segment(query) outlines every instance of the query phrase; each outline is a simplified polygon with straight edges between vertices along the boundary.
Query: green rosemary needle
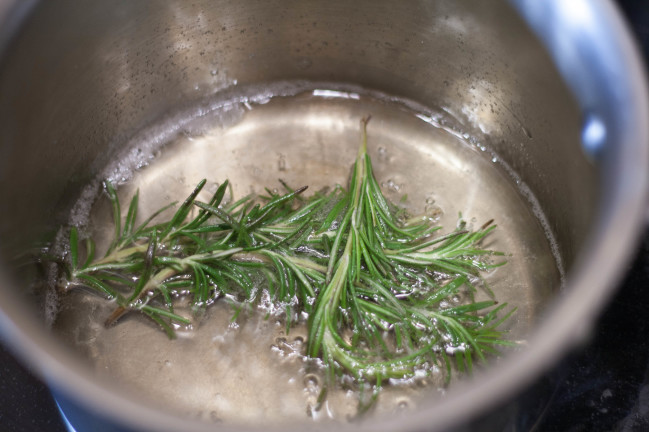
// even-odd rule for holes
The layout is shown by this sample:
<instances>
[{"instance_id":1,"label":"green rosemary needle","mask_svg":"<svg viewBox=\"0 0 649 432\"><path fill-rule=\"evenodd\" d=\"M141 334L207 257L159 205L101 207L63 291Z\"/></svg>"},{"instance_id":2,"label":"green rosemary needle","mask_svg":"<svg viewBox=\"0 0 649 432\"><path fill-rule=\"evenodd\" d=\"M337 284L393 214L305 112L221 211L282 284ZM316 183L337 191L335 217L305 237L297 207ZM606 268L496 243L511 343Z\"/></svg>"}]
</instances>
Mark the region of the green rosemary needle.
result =
<instances>
[{"instance_id":1,"label":"green rosemary needle","mask_svg":"<svg viewBox=\"0 0 649 432\"><path fill-rule=\"evenodd\" d=\"M430 373L431 365L444 368L449 379L453 362L459 371L471 371L475 360L484 361L487 354L497 353L497 346L512 345L498 328L514 311L494 300L475 302L472 295L484 272L505 263L490 261L503 253L482 248L481 241L496 228L490 221L475 232L462 225L450 234L438 235L440 228L425 218L399 218L403 210L386 200L375 177L367 148L367 118L361 122L362 137L348 190L337 185L328 192L318 192L308 199L301 197L307 186L293 190L282 181L286 193L280 195L266 188L267 197L245 197L229 205L224 202L228 181L220 185L208 203L196 200L207 181L201 181L166 223L151 223L172 205L164 207L136 227L139 193L132 198L123 217L117 193L108 180L103 185L113 208L114 237L104 257L96 259L93 239L80 240L77 228L71 227L65 276L70 286L85 285L118 304L105 323L113 326L125 313L138 312L150 317L173 339L175 325L189 325L190 319L174 312L174 297L179 292L189 293L195 310L206 307L227 293L243 303L254 301L266 289L278 309L284 310L287 330L302 311L309 315L307 357L320 359L333 382L338 374L350 374L360 385L373 384L375 398L385 379L411 377L418 373ZM464 291L469 294L469 301L461 305L451 300ZM480 284L494 297L484 281Z\"/></svg>"}]
</instances>

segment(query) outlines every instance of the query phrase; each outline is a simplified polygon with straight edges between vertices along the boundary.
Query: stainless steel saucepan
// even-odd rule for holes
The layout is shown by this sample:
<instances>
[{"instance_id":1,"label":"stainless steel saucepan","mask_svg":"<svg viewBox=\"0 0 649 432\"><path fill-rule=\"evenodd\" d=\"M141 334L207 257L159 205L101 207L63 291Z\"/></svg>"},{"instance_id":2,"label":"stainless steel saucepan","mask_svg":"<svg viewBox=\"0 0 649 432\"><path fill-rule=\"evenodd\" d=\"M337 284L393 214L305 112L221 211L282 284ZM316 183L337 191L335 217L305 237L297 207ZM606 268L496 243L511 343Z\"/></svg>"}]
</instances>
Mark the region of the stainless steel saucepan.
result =
<instances>
[{"instance_id":1,"label":"stainless steel saucepan","mask_svg":"<svg viewBox=\"0 0 649 432\"><path fill-rule=\"evenodd\" d=\"M579 342L588 337L597 314L612 293L634 247L645 216L649 154L647 88L640 58L616 7L608 0L484 1L462 0L314 0L72 1L1 0L0 5L0 329L3 339L57 392L63 405L79 407L86 414L75 419L90 430L153 430L194 431L213 430L216 426L180 417L129 396L116 385L96 376L85 362L48 332L42 318L41 299L32 295L30 275L15 263L16 253L30 248L65 220L66 212L82 188L144 127L180 109L200 105L203 99L240 87L296 80L354 85L411 100L426 107L443 107L467 128L483 134L486 144L510 167L538 201L555 236L567 277L563 287L553 287L555 294L534 325L525 348L508 356L471 382L453 387L446 396L405 416L332 426L338 430L373 430L426 431L460 427L510 401ZM244 430L237 426L219 425L219 430Z\"/></svg>"}]
</instances>

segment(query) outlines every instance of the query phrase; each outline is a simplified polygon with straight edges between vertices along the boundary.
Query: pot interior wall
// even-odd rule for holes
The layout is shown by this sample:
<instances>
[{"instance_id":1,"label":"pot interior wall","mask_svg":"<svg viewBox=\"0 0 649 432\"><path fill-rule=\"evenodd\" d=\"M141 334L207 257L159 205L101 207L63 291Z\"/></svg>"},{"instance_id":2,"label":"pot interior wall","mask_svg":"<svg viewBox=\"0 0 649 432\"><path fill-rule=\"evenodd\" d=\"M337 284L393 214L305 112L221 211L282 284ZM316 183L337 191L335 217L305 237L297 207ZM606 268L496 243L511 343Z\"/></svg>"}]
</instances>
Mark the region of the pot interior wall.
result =
<instances>
[{"instance_id":1,"label":"pot interior wall","mask_svg":"<svg viewBox=\"0 0 649 432\"><path fill-rule=\"evenodd\" d=\"M543 48L504 1L442 1L262 1L236 2L197 0L192 2L118 1L43 2L37 5L0 59L0 201L12 204L0 206L0 241L6 257L62 224L77 193L138 133L165 116L200 104L217 94L250 85L297 80L355 85L407 99L445 113L457 123L457 128L472 134L501 158L538 199L556 239L565 267L569 270L590 230L599 193L596 168L585 158L580 145L580 115Z\"/></svg>"},{"instance_id":2,"label":"pot interior wall","mask_svg":"<svg viewBox=\"0 0 649 432\"><path fill-rule=\"evenodd\" d=\"M29 238L34 226L51 226L55 209L65 209L68 201L139 129L176 109L194 104L230 86L298 79L355 84L412 100L451 113L466 131L475 133L516 171L539 199L557 237L562 256L568 268L588 232L597 192L594 169L583 156L579 143L580 117L544 51L505 2L422 1L400 6L392 2L254 2L245 4L214 1L180 2L88 2L40 3L4 55L0 72L1 198L15 205L2 207L2 244L11 244L10 237Z\"/></svg>"}]
</instances>

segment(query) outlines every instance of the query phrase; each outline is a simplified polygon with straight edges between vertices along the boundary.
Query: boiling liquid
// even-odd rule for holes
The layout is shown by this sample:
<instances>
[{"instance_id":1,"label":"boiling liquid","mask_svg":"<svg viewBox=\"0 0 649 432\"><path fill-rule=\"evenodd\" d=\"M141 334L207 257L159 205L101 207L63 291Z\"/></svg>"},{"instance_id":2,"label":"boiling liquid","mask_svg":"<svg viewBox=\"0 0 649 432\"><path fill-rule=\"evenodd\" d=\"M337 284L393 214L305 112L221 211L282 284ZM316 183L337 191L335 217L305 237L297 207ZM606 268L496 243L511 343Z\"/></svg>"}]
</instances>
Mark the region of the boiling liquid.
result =
<instances>
[{"instance_id":1,"label":"boiling liquid","mask_svg":"<svg viewBox=\"0 0 649 432\"><path fill-rule=\"evenodd\" d=\"M310 193L337 184L346 186L361 138L360 119L369 115L368 146L376 176L387 198L406 207L411 214L424 214L437 219L446 233L456 229L459 213L475 230L492 218L499 228L487 238L484 247L505 252L508 263L488 273L486 280L500 303L506 302L518 310L504 325L511 340L523 339L552 288L559 286L560 274L537 209L532 208L494 157L456 133L399 103L349 93L319 90L288 97L271 98L260 103L237 102L186 123L180 130L169 136L159 154L145 168L133 171L112 168L113 181L131 179L118 189L123 208L136 190L140 190L139 216L142 220L164 204L185 198L203 177L209 181L198 199L206 202L220 183L229 178L236 199L251 193L263 193L265 186L283 191L279 178L296 188L308 184ZM317 363L304 357L307 331L304 322L294 325L286 335L284 321L253 308L232 321L234 307L219 301L194 320L193 329L180 331L178 339L170 341L157 325L139 314L130 313L108 330L102 324L116 305L91 294L75 291L63 297L54 329L92 360L98 372L123 382L138 392L183 414L211 421L262 423L315 419L345 419L355 414L359 395L353 387L330 389L324 406L317 412L314 408L325 378ZM444 390L444 374L440 372L424 378L386 385L375 407L377 414L414 409L423 395ZM97 201L90 214L89 230L106 244L110 241L113 231L111 209L106 199ZM487 296L478 293L477 301Z\"/></svg>"}]
</instances>

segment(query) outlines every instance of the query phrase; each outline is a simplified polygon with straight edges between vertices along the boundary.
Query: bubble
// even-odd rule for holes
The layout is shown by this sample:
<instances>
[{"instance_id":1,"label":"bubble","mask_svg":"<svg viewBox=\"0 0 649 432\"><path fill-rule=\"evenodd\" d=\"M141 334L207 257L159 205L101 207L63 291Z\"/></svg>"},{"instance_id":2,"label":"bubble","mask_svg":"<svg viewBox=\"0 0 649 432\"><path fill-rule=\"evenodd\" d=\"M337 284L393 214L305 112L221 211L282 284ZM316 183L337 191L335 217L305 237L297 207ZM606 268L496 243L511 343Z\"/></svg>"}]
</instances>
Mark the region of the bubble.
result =
<instances>
[{"instance_id":1,"label":"bubble","mask_svg":"<svg viewBox=\"0 0 649 432\"><path fill-rule=\"evenodd\" d=\"M320 380L318 376L314 374L311 373L304 376L304 385L307 390L316 390L319 388L320 384Z\"/></svg>"},{"instance_id":2,"label":"bubble","mask_svg":"<svg viewBox=\"0 0 649 432\"><path fill-rule=\"evenodd\" d=\"M430 220L435 221L439 220L444 213L442 209L439 206L435 205L426 205L424 210L426 215Z\"/></svg>"},{"instance_id":3,"label":"bubble","mask_svg":"<svg viewBox=\"0 0 649 432\"><path fill-rule=\"evenodd\" d=\"M383 187L388 189L389 191L398 192L401 190L403 185L397 183L392 179L390 179L386 182L382 183Z\"/></svg>"},{"instance_id":4,"label":"bubble","mask_svg":"<svg viewBox=\"0 0 649 432\"><path fill-rule=\"evenodd\" d=\"M286 171L286 160L284 155L282 154L280 154L278 160L278 170L281 171Z\"/></svg>"},{"instance_id":5,"label":"bubble","mask_svg":"<svg viewBox=\"0 0 649 432\"><path fill-rule=\"evenodd\" d=\"M410 402L409 400L404 398L405 399L399 399L397 402L397 408L399 411L403 411L409 408L410 406Z\"/></svg>"}]
</instances>

